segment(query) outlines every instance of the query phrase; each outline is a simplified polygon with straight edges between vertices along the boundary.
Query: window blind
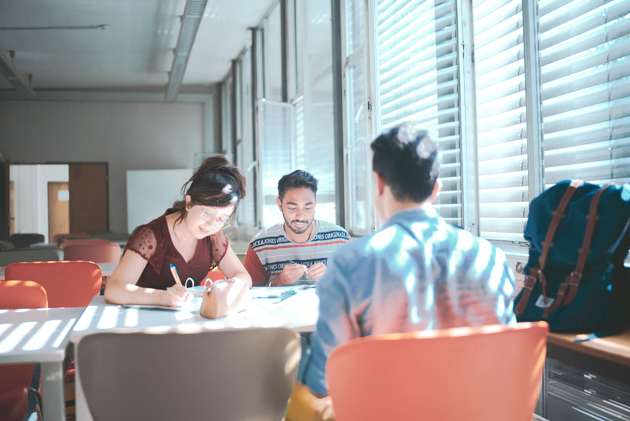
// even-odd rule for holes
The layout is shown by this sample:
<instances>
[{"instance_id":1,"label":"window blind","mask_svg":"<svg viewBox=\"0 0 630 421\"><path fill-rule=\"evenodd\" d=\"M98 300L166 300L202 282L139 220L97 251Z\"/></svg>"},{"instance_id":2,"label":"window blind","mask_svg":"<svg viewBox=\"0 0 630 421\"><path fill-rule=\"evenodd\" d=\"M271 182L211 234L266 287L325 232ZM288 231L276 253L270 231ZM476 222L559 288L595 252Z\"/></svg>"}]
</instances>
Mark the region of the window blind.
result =
<instances>
[{"instance_id":1,"label":"window blind","mask_svg":"<svg viewBox=\"0 0 630 421\"><path fill-rule=\"evenodd\" d=\"M565 0L539 1L541 68L543 107L544 182L546 188L562 180L576 178L596 183L619 182L630 182L630 1L585 0L569 2Z\"/></svg>"},{"instance_id":2,"label":"window blind","mask_svg":"<svg viewBox=\"0 0 630 421\"><path fill-rule=\"evenodd\" d=\"M457 56L456 5L454 0L425 1L379 0L376 5L377 35L377 57L379 100L378 118L380 133L404 122L409 121L424 128L433 130L436 143L442 155L442 164L439 175L443 183L443 190L436 203L441 215L450 223L457 226L462 226L460 141L459 122L459 104Z\"/></svg>"},{"instance_id":3,"label":"window blind","mask_svg":"<svg viewBox=\"0 0 630 421\"><path fill-rule=\"evenodd\" d=\"M524 242L523 232L528 214L528 189L526 99L524 65L523 16L521 0L473 0L475 57L479 191L479 201L480 235L486 239L511 242Z\"/></svg>"}]
</instances>

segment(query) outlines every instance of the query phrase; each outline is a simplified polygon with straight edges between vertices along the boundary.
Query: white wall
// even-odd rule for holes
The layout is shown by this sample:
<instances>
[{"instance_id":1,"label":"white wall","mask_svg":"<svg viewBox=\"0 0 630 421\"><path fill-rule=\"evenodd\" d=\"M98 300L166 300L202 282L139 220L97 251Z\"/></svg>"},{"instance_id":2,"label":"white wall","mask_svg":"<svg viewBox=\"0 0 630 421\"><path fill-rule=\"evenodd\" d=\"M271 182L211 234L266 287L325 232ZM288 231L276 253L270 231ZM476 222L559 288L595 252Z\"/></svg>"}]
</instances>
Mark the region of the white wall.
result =
<instances>
[{"instance_id":1,"label":"white wall","mask_svg":"<svg viewBox=\"0 0 630 421\"><path fill-rule=\"evenodd\" d=\"M148 222L162 215L167 209L171 207L176 200L182 200L181 187L189 180L193 173L192 169L186 170L157 170L135 171L127 171L128 230L131 233L135 227Z\"/></svg>"},{"instance_id":2,"label":"white wall","mask_svg":"<svg viewBox=\"0 0 630 421\"><path fill-rule=\"evenodd\" d=\"M122 232L127 231L126 170L165 169L180 169L193 167L194 153L204 151L204 112L202 103L153 103L97 102L0 101L0 148L6 159L14 163L40 163L105 162L109 164L109 227L111 231Z\"/></svg>"},{"instance_id":3,"label":"white wall","mask_svg":"<svg viewBox=\"0 0 630 421\"><path fill-rule=\"evenodd\" d=\"M48 205L48 182L68 182L69 172L67 165L16 165L10 167L10 180L14 182L15 187L14 196L15 212L15 233L42 233L46 238L45 242L49 242Z\"/></svg>"}]
</instances>

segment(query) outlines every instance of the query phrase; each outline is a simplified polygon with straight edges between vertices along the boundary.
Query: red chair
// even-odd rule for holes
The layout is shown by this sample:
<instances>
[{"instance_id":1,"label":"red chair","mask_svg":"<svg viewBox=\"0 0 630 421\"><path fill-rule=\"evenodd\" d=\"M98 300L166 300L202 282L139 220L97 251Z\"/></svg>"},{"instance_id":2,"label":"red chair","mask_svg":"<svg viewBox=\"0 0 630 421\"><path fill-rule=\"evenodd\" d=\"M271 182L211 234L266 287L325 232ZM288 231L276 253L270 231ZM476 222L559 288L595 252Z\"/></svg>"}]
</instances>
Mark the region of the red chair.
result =
<instances>
[{"instance_id":1,"label":"red chair","mask_svg":"<svg viewBox=\"0 0 630 421\"><path fill-rule=\"evenodd\" d=\"M223 274L218 268L213 268L215 269L210 270L206 276L207 277L202 280L202 285L206 278L208 278L214 282L218 280L225 280L226 278Z\"/></svg>"},{"instance_id":2,"label":"red chair","mask_svg":"<svg viewBox=\"0 0 630 421\"><path fill-rule=\"evenodd\" d=\"M85 233L60 233L54 235L51 241L53 243L57 243L57 241L61 238L85 238L89 237L89 234Z\"/></svg>"},{"instance_id":3,"label":"red chair","mask_svg":"<svg viewBox=\"0 0 630 421\"><path fill-rule=\"evenodd\" d=\"M78 243L66 245L64 249L64 260L72 261L77 260L91 261L97 263L119 263L121 258L121 247L117 244L111 243L106 240L106 242L93 243L87 244Z\"/></svg>"},{"instance_id":4,"label":"red chair","mask_svg":"<svg viewBox=\"0 0 630 421\"><path fill-rule=\"evenodd\" d=\"M92 244L109 243L109 240L97 238L90 238L80 239L76 238L78 239L70 239L64 240L60 242L59 247L60 247L65 250L66 247L72 245L78 244L83 245Z\"/></svg>"},{"instance_id":5,"label":"red chair","mask_svg":"<svg viewBox=\"0 0 630 421\"><path fill-rule=\"evenodd\" d=\"M0 420L22 421L26 413L28 404L28 392L35 364L5 364L0 366L0 413ZM47 307L47 297L45 289L40 285L31 281L0 281L0 309L43 308Z\"/></svg>"},{"instance_id":6,"label":"red chair","mask_svg":"<svg viewBox=\"0 0 630 421\"><path fill-rule=\"evenodd\" d=\"M337 421L408 420L420 418L433 421L450 421L454 420L483 421L494 420L531 421L540 391L543 366L545 361L548 326L546 322L520 323L515 326L493 325L472 328L466 327L439 330L365 337L351 340L333 350L327 362L326 375Z\"/></svg>"},{"instance_id":7,"label":"red chair","mask_svg":"<svg viewBox=\"0 0 630 421\"><path fill-rule=\"evenodd\" d=\"M86 307L99 292L101 283L101 269L96 263L83 261L63 261L59 262L28 262L14 263L7 266L5 270L5 280L29 280L37 282L45 288L48 298L48 304L50 308L65 307Z\"/></svg>"}]
</instances>

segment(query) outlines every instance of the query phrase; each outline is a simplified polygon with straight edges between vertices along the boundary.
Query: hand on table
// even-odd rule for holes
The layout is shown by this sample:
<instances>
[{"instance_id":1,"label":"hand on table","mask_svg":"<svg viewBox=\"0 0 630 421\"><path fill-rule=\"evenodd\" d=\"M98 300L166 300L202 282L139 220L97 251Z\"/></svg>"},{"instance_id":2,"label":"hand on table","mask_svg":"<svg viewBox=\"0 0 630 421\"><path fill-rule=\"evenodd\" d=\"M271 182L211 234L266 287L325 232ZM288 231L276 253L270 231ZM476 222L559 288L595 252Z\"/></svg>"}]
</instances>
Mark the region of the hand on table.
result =
<instances>
[{"instance_id":1,"label":"hand on table","mask_svg":"<svg viewBox=\"0 0 630 421\"><path fill-rule=\"evenodd\" d=\"M301 278L307 271L306 266L299 264L289 264L285 265L281 273L277 277L272 280L271 285L274 286L284 286L293 284L297 280Z\"/></svg>"},{"instance_id":2,"label":"hand on table","mask_svg":"<svg viewBox=\"0 0 630 421\"><path fill-rule=\"evenodd\" d=\"M176 284L166 289L162 300L164 305L174 307L179 307L184 305L192 299L192 296L185 287L179 284Z\"/></svg>"},{"instance_id":3,"label":"hand on table","mask_svg":"<svg viewBox=\"0 0 630 421\"><path fill-rule=\"evenodd\" d=\"M326 267L325 263L319 262L307 268L306 275L307 277L316 281L318 281L323 275L325 271Z\"/></svg>"}]
</instances>

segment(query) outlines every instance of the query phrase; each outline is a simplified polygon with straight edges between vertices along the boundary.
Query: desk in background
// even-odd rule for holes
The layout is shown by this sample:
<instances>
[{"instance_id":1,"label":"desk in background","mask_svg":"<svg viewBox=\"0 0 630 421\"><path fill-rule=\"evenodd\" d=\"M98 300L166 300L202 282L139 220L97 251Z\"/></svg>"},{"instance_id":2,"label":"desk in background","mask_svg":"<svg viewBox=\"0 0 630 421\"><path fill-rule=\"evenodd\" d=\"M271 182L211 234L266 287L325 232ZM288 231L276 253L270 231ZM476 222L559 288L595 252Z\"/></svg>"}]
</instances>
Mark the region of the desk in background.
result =
<instances>
[{"instance_id":1,"label":"desk in background","mask_svg":"<svg viewBox=\"0 0 630 421\"><path fill-rule=\"evenodd\" d=\"M64 371L72 356L72 352L65 352L69 347L70 333L76 321L84 310L83 308L50 308L52 309L12 310L0 310L0 364L17 363L41 363L42 377L43 418L48 421L65 421Z\"/></svg>"},{"instance_id":2,"label":"desk in background","mask_svg":"<svg viewBox=\"0 0 630 421\"><path fill-rule=\"evenodd\" d=\"M595 339L585 342L574 342L575 334L550 333L547 342L547 357L544 373L542 395L537 414L550 421L563 420L579 421L630 420L630 329L618 335Z\"/></svg>"}]
</instances>

